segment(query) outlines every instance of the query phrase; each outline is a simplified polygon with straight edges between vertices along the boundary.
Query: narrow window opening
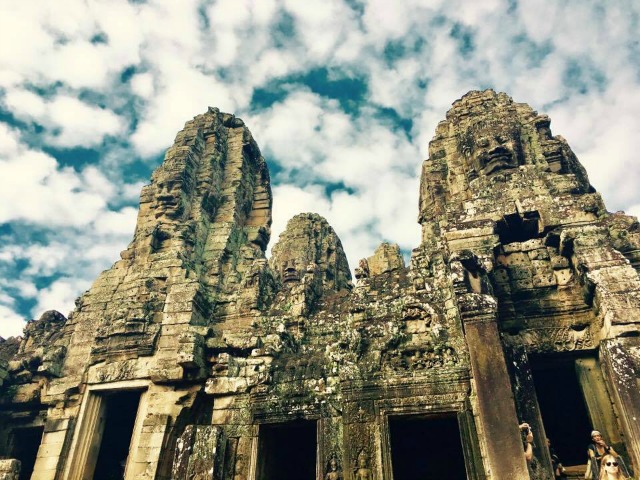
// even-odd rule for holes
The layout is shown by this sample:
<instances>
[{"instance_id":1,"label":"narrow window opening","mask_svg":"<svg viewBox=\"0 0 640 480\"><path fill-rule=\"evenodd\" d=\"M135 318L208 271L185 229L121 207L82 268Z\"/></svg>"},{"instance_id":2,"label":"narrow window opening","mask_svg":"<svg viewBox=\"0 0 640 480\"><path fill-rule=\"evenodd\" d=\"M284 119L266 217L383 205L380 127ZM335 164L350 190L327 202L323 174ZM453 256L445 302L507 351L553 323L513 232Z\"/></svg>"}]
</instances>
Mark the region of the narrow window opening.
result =
<instances>
[{"instance_id":1,"label":"narrow window opening","mask_svg":"<svg viewBox=\"0 0 640 480\"><path fill-rule=\"evenodd\" d=\"M29 428L21 428L13 430L12 435L13 438L12 443L13 444L11 457L20 460L21 466L19 480L26 480L30 479L34 469L38 450L40 446L44 429L43 427L33 427Z\"/></svg>"},{"instance_id":2,"label":"narrow window opening","mask_svg":"<svg viewBox=\"0 0 640 480\"><path fill-rule=\"evenodd\" d=\"M437 480L445 478L449 480L467 480L465 462L457 418L455 414L423 417L413 416L397 416L389 418L390 439L393 471L393 480Z\"/></svg>"},{"instance_id":3,"label":"narrow window opening","mask_svg":"<svg viewBox=\"0 0 640 480\"><path fill-rule=\"evenodd\" d=\"M257 480L314 480L316 475L317 427L315 421L301 421L284 424L266 424L260 426L259 441L259 464Z\"/></svg>"},{"instance_id":4,"label":"narrow window opening","mask_svg":"<svg viewBox=\"0 0 640 480\"><path fill-rule=\"evenodd\" d=\"M508 244L516 242L523 242L535 238L541 237L539 230L540 217L537 211L532 212L525 212L523 216L518 213L504 216L503 219L497 222L495 230L499 237L502 244Z\"/></svg>"},{"instance_id":5,"label":"narrow window opening","mask_svg":"<svg viewBox=\"0 0 640 480\"><path fill-rule=\"evenodd\" d=\"M578 379L575 370L573 358L563 360L556 358L542 358L531 358L531 364L536 394L545 431L555 452L565 466L582 465L586 463L587 446L590 442L590 432L592 427Z\"/></svg>"},{"instance_id":6,"label":"narrow window opening","mask_svg":"<svg viewBox=\"0 0 640 480\"><path fill-rule=\"evenodd\" d=\"M103 399L105 403L105 424L93 478L95 480L112 480L124 478L124 474L141 393L140 391L123 391L105 395Z\"/></svg>"}]
</instances>

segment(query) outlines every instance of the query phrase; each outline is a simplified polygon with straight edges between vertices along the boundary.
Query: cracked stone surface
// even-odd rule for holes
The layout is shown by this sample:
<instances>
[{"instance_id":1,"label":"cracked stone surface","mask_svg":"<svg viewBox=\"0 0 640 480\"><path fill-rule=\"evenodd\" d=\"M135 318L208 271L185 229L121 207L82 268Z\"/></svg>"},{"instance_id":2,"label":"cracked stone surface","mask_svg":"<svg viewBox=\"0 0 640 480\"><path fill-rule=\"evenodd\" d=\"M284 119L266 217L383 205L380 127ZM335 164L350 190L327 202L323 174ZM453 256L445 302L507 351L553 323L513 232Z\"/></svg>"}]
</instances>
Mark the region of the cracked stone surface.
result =
<instances>
[{"instance_id":1,"label":"cracked stone surface","mask_svg":"<svg viewBox=\"0 0 640 480\"><path fill-rule=\"evenodd\" d=\"M309 212L292 217L267 259L272 204L268 167L244 121L214 108L188 122L141 194L138 221L132 242L113 266L100 275L67 318L54 310L29 323L21 339L0 339L0 456L13 458L17 431L40 428L43 434L32 478L46 479L90 477L98 455L87 446L101 443L102 433L94 427L100 411L109 419L109 397L124 391L140 392L137 422L123 443L131 441L126 467L126 479L206 478L244 480L271 476L265 456L271 447L260 426L313 421L320 440L315 461L322 478L390 478L392 470L387 418L396 415L427 417L437 411L458 418L469 478L547 478L548 451L537 444L534 453L541 467L534 471L523 460L517 419L527 418L537 432L542 430L528 356L582 357L599 366L603 411L614 405L618 414L591 419L606 423L617 451L623 451L637 468L640 458L639 418L640 228L636 218L608 211L564 138L552 135L549 118L502 93L471 91L456 102L438 126L422 168L418 218L423 235L407 266L398 245L385 243L355 267L355 284L340 240L325 218ZM0 471L17 479L17 462L2 461Z\"/></svg>"}]
</instances>

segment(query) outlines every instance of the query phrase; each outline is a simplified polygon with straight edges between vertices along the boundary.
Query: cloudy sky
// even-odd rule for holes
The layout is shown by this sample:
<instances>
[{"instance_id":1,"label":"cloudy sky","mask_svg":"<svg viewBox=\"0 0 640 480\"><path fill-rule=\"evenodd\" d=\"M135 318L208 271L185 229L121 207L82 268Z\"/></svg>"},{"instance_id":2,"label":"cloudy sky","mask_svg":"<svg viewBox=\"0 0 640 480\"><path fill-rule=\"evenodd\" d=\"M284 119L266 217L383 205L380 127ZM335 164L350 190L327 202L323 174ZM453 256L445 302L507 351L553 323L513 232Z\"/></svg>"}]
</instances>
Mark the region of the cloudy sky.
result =
<instances>
[{"instance_id":1,"label":"cloudy sky","mask_svg":"<svg viewBox=\"0 0 640 480\"><path fill-rule=\"evenodd\" d=\"M640 1L539 0L129 0L0 0L0 336L18 335L25 321L53 308L67 314L98 273L114 263L133 235L139 191L185 121L213 106L242 117L251 130L270 166L274 197L273 245L288 218L301 211L315 211L326 216L341 238L352 266L384 240L398 243L406 253L418 244L417 201L420 166L436 125L453 101L471 89L494 88L551 116L553 133L564 135L587 169L592 183L603 195L609 209L640 214L640 161Z\"/></svg>"}]
</instances>

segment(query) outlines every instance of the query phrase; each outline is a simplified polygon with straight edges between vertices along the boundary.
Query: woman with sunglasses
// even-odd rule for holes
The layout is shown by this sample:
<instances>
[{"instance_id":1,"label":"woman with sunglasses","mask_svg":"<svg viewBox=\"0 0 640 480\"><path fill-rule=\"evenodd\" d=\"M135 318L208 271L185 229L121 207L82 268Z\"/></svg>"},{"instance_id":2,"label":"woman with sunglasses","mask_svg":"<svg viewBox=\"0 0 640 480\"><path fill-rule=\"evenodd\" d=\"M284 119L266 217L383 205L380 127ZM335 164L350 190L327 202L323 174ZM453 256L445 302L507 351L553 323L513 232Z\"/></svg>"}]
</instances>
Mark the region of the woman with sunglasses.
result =
<instances>
[{"instance_id":1,"label":"woman with sunglasses","mask_svg":"<svg viewBox=\"0 0 640 480\"><path fill-rule=\"evenodd\" d=\"M608 478L601 476L603 470L603 457L608 456L613 457L618 465L617 466L622 475L620 478L624 479L630 476L627 468L619 454L611 446L607 445L599 431L594 430L591 434L593 443L589 445L588 449L589 461L589 466L587 474L585 477L594 480L598 480L602 478Z\"/></svg>"},{"instance_id":2,"label":"woman with sunglasses","mask_svg":"<svg viewBox=\"0 0 640 480\"><path fill-rule=\"evenodd\" d=\"M618 462L618 458L611 454L607 454L602 457L601 466L599 480L626 480L627 478L622 472Z\"/></svg>"}]
</instances>

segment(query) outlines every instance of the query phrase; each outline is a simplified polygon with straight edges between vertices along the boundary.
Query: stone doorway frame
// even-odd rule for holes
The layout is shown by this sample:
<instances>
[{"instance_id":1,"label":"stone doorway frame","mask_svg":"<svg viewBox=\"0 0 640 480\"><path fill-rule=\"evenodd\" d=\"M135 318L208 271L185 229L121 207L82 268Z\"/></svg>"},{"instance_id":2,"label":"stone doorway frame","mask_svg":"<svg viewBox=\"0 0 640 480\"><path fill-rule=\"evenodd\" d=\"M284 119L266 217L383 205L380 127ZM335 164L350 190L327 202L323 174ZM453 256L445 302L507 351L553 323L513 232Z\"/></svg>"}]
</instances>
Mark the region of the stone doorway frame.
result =
<instances>
[{"instance_id":1,"label":"stone doorway frame","mask_svg":"<svg viewBox=\"0 0 640 480\"><path fill-rule=\"evenodd\" d=\"M279 424L294 423L296 420L286 419L289 421L284 421L280 418L276 419L274 417L273 421L263 422L256 425L256 433L253 439L251 452L251 456L248 479L253 480L257 480L260 450L259 452L260 431L261 427L269 425ZM316 431L316 478L321 479L324 477L324 437L322 433L324 430L324 425L323 418L304 418L300 419L296 419L315 423Z\"/></svg>"},{"instance_id":2,"label":"stone doorway frame","mask_svg":"<svg viewBox=\"0 0 640 480\"><path fill-rule=\"evenodd\" d=\"M456 417L465 464L465 469L468 480L485 480L485 476L480 449L480 445L471 408L466 401L455 401L448 403L403 405L399 402L395 405L377 409L377 414L380 437L380 447L381 459L379 473L380 478L393 480L392 456L389 423L389 417L412 417L418 419L427 419L431 416L451 415Z\"/></svg>"},{"instance_id":3,"label":"stone doorway frame","mask_svg":"<svg viewBox=\"0 0 640 480\"><path fill-rule=\"evenodd\" d=\"M629 457L627 444L622 434L622 427L619 421L620 416L616 411L616 403L605 378L603 374L601 362L597 350L583 350L568 352L554 352L555 362L563 361L573 370L576 382L582 397L587 416L591 423L589 430L595 428L602 432L605 439L609 445L613 446L617 453L622 454L625 459ZM535 385L536 370L541 369L540 364L544 365L551 356L546 353L537 353L532 361L531 354L527 356L528 369L531 373L531 380ZM539 406L536 393L536 406L540 420L540 424L544 427L544 416ZM585 439L585 445L589 443L589 439Z\"/></svg>"},{"instance_id":4,"label":"stone doorway frame","mask_svg":"<svg viewBox=\"0 0 640 480\"><path fill-rule=\"evenodd\" d=\"M126 479L131 466L138 456L139 439L141 435L143 423L147 409L147 396L150 383L146 380L132 380L103 384L91 385L87 387L79 412L77 426L74 432L63 477L69 480L91 480L88 470L93 471L102 439L104 425L99 424L101 416L104 412L105 406L104 398L106 394L121 391L140 391L140 397L130 444L130 451L134 453L128 457L125 472Z\"/></svg>"}]
</instances>

